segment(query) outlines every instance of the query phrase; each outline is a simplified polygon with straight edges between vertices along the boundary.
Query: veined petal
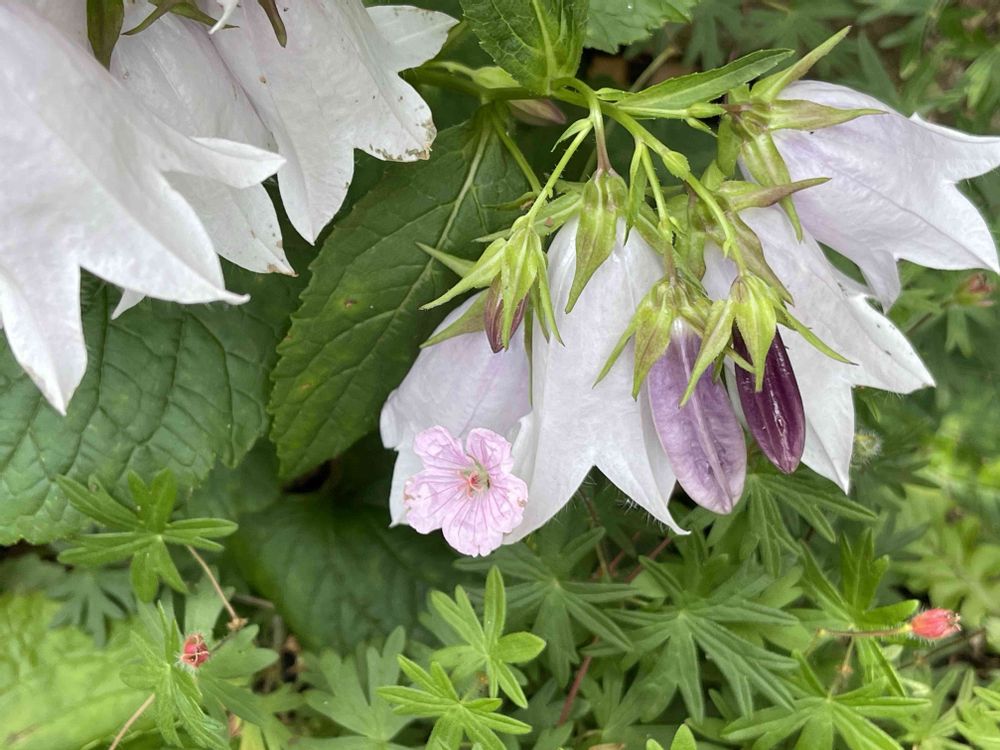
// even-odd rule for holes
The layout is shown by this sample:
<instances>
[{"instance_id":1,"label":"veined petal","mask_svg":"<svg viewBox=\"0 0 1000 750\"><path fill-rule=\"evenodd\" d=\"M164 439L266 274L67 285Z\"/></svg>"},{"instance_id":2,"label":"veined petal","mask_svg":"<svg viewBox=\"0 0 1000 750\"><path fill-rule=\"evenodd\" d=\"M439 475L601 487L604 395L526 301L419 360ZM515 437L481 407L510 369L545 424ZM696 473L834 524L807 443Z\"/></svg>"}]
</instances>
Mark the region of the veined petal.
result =
<instances>
[{"instance_id":1,"label":"veined petal","mask_svg":"<svg viewBox=\"0 0 1000 750\"><path fill-rule=\"evenodd\" d=\"M446 14L406 5L377 5L366 9L368 14L381 36L388 44L388 49L393 56L392 67L398 70L404 70L418 66L435 56L446 41L448 32L456 24L455 20Z\"/></svg>"},{"instance_id":2,"label":"veined petal","mask_svg":"<svg viewBox=\"0 0 1000 750\"><path fill-rule=\"evenodd\" d=\"M847 489L854 434L852 387L864 385L905 394L933 384L933 378L903 334L887 318L875 310L854 284L846 288L814 239L807 234L800 243L782 210L773 207L747 210L740 215L761 239L767 261L795 299L791 311L824 342L855 364L846 364L829 358L792 331L782 332L799 385L806 421L806 439L802 462ZM734 273L731 262L723 258L719 249L710 246L706 254L706 287L713 296L725 292Z\"/></svg>"},{"instance_id":3,"label":"veined petal","mask_svg":"<svg viewBox=\"0 0 1000 750\"><path fill-rule=\"evenodd\" d=\"M844 108L879 108L887 114L864 116L842 124L812 132L788 130L778 131L773 136L794 180L823 176L831 180L798 193L793 197L803 225L814 237L855 261L884 305L892 304L900 289L895 260L906 259L933 268L957 269L982 267L999 270L996 250L988 226L973 205L954 187L957 181L1000 167L1000 138L980 138L905 117L872 98L842 86L808 81L794 84L786 90L786 96Z\"/></svg>"},{"instance_id":4,"label":"veined petal","mask_svg":"<svg viewBox=\"0 0 1000 750\"><path fill-rule=\"evenodd\" d=\"M413 440L419 432L439 424L461 441L476 428L485 428L511 439L518 422L530 409L528 361L521 336L512 337L510 349L494 355L483 333L459 335L423 349L401 385L389 395L381 413L380 428L383 444L399 453L394 471L390 503L393 524L403 520L403 487L406 479L420 469L422 463L413 451ZM442 330L463 314L475 300L471 299L450 313L437 330Z\"/></svg>"},{"instance_id":5,"label":"veined petal","mask_svg":"<svg viewBox=\"0 0 1000 750\"><path fill-rule=\"evenodd\" d=\"M310 243L341 206L353 174L353 148L361 148L381 158L397 160L425 159L435 133L429 109L413 88L400 79L397 73L426 54L435 54L434 42L444 40L441 19L402 11L393 19L391 9L373 13L397 36L409 29L398 49L380 33L372 19L358 0L324 3L317 0L299 0L282 10L288 35L286 48L279 45L264 11L253 2L236 9L230 21L240 28L223 30L211 37L231 70L242 84L288 161L279 173L279 187L292 224Z\"/></svg>"},{"instance_id":6,"label":"veined petal","mask_svg":"<svg viewBox=\"0 0 1000 750\"><path fill-rule=\"evenodd\" d=\"M43 244L18 248L19 252L0 252L0 315L12 354L52 406L64 415L70 398L84 375L87 357L79 305L80 269Z\"/></svg>"},{"instance_id":7,"label":"veined petal","mask_svg":"<svg viewBox=\"0 0 1000 750\"><path fill-rule=\"evenodd\" d=\"M575 246L576 220L570 221L558 232L548 252L550 285L558 329L564 344L546 340L537 325L533 335L532 370L532 412L523 420L514 447L514 474L526 480L530 497L522 523L505 541L514 542L544 524L570 500L592 467L596 467L645 510L676 531L680 530L666 506L674 485L674 475L659 444L646 402L632 399L633 350L631 342L607 376L595 387L597 376L643 296L662 275L661 260L635 231L623 246L624 222L619 225L615 249L586 286L571 314L564 313L575 269Z\"/></svg>"},{"instance_id":8,"label":"veined petal","mask_svg":"<svg viewBox=\"0 0 1000 750\"><path fill-rule=\"evenodd\" d=\"M107 280L140 293L180 302L243 301L244 297L226 292L218 259L202 223L183 197L170 185L164 173L213 174L237 185L259 179L277 167L276 156L250 146L217 140L211 147L181 135L145 111L89 53L61 33L26 4L14 2L0 6L0 97L5 102L0 112L0 158L6 166L0 176L0 261L11 287L11 268L16 268L19 301L4 300L3 319L15 356L33 370L32 374L56 407L63 409L81 374L78 291L66 296L64 304L72 316L56 315L49 293L64 286L52 279L77 279L81 266ZM66 369L42 366L39 351L54 350L66 351ZM51 325L53 342L37 342L32 354L21 331L46 332ZM38 273L27 273L21 268L22 258L38 264ZM46 266L55 259L64 267L58 271Z\"/></svg>"}]
</instances>

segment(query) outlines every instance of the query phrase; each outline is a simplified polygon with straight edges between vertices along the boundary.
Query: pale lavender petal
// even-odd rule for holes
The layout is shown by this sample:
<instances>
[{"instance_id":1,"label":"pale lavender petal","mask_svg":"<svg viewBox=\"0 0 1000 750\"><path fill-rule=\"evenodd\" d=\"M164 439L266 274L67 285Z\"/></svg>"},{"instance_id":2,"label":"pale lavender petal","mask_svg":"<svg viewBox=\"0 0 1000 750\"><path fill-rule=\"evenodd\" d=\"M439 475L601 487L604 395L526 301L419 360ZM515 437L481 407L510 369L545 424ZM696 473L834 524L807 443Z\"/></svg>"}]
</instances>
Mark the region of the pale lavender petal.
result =
<instances>
[{"instance_id":1,"label":"pale lavender petal","mask_svg":"<svg viewBox=\"0 0 1000 750\"><path fill-rule=\"evenodd\" d=\"M995 245L985 220L954 185L958 180L975 176L1000 165L1000 138L979 138L902 116L876 100L842 86L808 81L794 84L786 90L786 96L844 108L878 108L887 114L860 117L849 122L811 132L790 130L775 132L775 141L786 162L793 180L820 177L830 177L830 182L799 192L793 197L803 225L814 237L856 262L884 305L892 304L900 290L896 259L906 259L928 267L949 269L982 268L999 269Z\"/></svg>"},{"instance_id":2,"label":"pale lavender petal","mask_svg":"<svg viewBox=\"0 0 1000 750\"><path fill-rule=\"evenodd\" d=\"M633 349L630 343L605 379L595 386L596 378L645 293L663 274L662 261L636 231L623 245L624 223L619 226L619 238L610 257L595 273L571 314L564 313L574 273L576 220L571 220L557 234L548 250L550 287L561 341L547 342L536 321L532 342L532 411L522 422L514 447L515 473L527 481L531 498L525 510L524 521L505 541L514 542L544 524L569 502L592 467L596 466L632 500L675 531L683 533L666 506L674 485L674 475L651 427L647 405L631 398Z\"/></svg>"},{"instance_id":3,"label":"pale lavender petal","mask_svg":"<svg viewBox=\"0 0 1000 750\"><path fill-rule=\"evenodd\" d=\"M683 407L679 405L688 383L701 341L682 321L676 321L673 326L670 343L666 352L650 369L645 386L660 441L681 486L695 502L715 512L725 514L731 512L741 496L746 474L746 449L743 433L723 384L712 380L711 369L702 375L689 400Z\"/></svg>"}]
</instances>

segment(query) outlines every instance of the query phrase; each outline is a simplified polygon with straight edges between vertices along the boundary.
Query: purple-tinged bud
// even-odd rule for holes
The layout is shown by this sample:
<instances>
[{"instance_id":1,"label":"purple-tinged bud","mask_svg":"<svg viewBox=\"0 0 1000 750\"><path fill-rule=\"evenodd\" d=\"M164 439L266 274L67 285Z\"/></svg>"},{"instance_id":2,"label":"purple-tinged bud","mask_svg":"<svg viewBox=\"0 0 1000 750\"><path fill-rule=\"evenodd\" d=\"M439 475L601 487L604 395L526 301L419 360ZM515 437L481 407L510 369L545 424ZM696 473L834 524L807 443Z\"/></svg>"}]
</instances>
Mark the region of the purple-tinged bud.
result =
<instances>
[{"instance_id":1,"label":"purple-tinged bud","mask_svg":"<svg viewBox=\"0 0 1000 750\"><path fill-rule=\"evenodd\" d=\"M778 469L787 474L794 472L803 454L806 430L802 399L793 370L780 334L776 329L765 359L762 389L755 390L755 375L738 366L735 368L736 382L741 404L750 432L765 455ZM733 331L733 347L737 354L750 361L748 349L735 325Z\"/></svg>"},{"instance_id":2,"label":"purple-tinged bud","mask_svg":"<svg viewBox=\"0 0 1000 750\"><path fill-rule=\"evenodd\" d=\"M504 305L498 280L491 285L486 293L485 302L483 313L484 329L491 348L495 354L505 348L503 342L503 315ZM524 316L527 296L520 301L515 309L511 329L511 337L518 328Z\"/></svg>"},{"instance_id":3,"label":"purple-tinged bud","mask_svg":"<svg viewBox=\"0 0 1000 750\"><path fill-rule=\"evenodd\" d=\"M511 112L516 119L528 125L541 126L562 125L566 123L566 116L555 103L547 99L526 99L522 100L513 100L509 101Z\"/></svg>"},{"instance_id":4,"label":"purple-tinged bud","mask_svg":"<svg viewBox=\"0 0 1000 750\"><path fill-rule=\"evenodd\" d=\"M716 513L729 514L742 495L746 473L746 448L743 433L725 388L720 382L713 381L709 370L703 373L685 405L680 407L700 346L700 339L683 320L674 320L670 342L665 353L651 368L645 382L654 424L662 446L681 486L696 503Z\"/></svg>"}]
</instances>

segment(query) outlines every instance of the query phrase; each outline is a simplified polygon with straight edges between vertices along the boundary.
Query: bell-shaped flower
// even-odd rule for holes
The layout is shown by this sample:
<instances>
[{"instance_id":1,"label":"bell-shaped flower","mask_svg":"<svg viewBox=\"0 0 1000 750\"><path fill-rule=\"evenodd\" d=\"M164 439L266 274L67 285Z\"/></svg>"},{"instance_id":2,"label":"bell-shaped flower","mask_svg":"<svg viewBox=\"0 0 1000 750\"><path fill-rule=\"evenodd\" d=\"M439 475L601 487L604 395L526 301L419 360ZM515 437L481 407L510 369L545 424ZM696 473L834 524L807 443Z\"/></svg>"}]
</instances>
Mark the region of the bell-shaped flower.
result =
<instances>
[{"instance_id":1,"label":"bell-shaped flower","mask_svg":"<svg viewBox=\"0 0 1000 750\"><path fill-rule=\"evenodd\" d=\"M556 322L563 343L545 340L536 321L532 339L532 412L523 420L514 444L515 474L528 482L529 498L522 523L506 540L514 542L547 522L570 500L594 465L643 509L675 530L681 531L666 508L676 479L659 440L647 398L632 396L634 345L630 342L604 378L595 387L595 381L643 297L663 274L662 260L635 230L623 244L624 221L619 222L617 237L610 255L594 272L569 315L565 312L575 276L577 220L573 219L559 231L549 247L549 279Z\"/></svg>"},{"instance_id":2,"label":"bell-shaped flower","mask_svg":"<svg viewBox=\"0 0 1000 750\"><path fill-rule=\"evenodd\" d=\"M854 410L851 390L855 386L867 386L904 394L933 384L933 379L903 334L883 315L870 306L864 289L839 274L825 257L821 248L807 232L800 243L785 213L777 207L748 209L740 215L761 240L766 260L795 300L789 309L807 328L851 363L839 362L825 355L793 330L782 333L801 396L807 428L802 462L847 490L854 437ZM736 270L716 246L707 247L705 287L712 296L722 297L728 294Z\"/></svg>"},{"instance_id":3,"label":"bell-shaped flower","mask_svg":"<svg viewBox=\"0 0 1000 750\"><path fill-rule=\"evenodd\" d=\"M425 460L420 454L423 449L416 444L418 436L433 428L443 429L458 443L467 442L475 430L486 430L508 440L513 439L520 419L529 411L529 367L522 336L512 337L509 349L493 354L488 339L480 330L451 337L423 349L400 386L390 394L381 412L380 429L384 445L398 451L391 487L390 507L392 523L409 523L405 499L407 482L425 468ZM437 330L442 331L459 319L479 298L474 298L452 311ZM428 513L426 508L420 508L421 520L412 525L424 529Z\"/></svg>"},{"instance_id":4,"label":"bell-shaped flower","mask_svg":"<svg viewBox=\"0 0 1000 750\"><path fill-rule=\"evenodd\" d=\"M902 258L928 267L947 269L984 268L999 270L996 248L985 220L956 186L958 181L980 175L1000 166L1000 137L977 137L899 114L876 99L843 86L801 80L788 86L781 94L782 99L805 100L840 109L878 109L886 114L865 115L841 124L814 130L777 130L772 136L793 180L820 177L830 177L827 183L796 193L793 199L804 229L857 264L880 301L888 307L897 297L901 287L895 261Z\"/></svg>"},{"instance_id":5,"label":"bell-shaped flower","mask_svg":"<svg viewBox=\"0 0 1000 750\"><path fill-rule=\"evenodd\" d=\"M0 110L0 158L5 166L0 175L0 314L12 353L54 407L63 412L86 368L86 355L79 306L80 268L141 294L184 303L244 300L225 290L221 268L211 240L196 213L165 175L186 174L242 188L253 186L279 169L281 157L251 146L215 138L187 138L150 114L88 53L24 3L0 3L0 98L5 104Z\"/></svg>"},{"instance_id":6,"label":"bell-shaped flower","mask_svg":"<svg viewBox=\"0 0 1000 750\"><path fill-rule=\"evenodd\" d=\"M185 135L221 137L266 148L270 146L270 136L246 95L229 72L202 25L168 13L139 34L120 37L114 49L110 70L135 97L166 123ZM171 183L189 202L201 218L217 252L223 257L251 271L294 274L283 252L276 211L262 185L239 189L201 178L178 174L169 177ZM126 3L123 28L128 29L136 26L156 8L146 2ZM117 313L139 300L134 293L127 293Z\"/></svg>"},{"instance_id":7,"label":"bell-shaped flower","mask_svg":"<svg viewBox=\"0 0 1000 750\"><path fill-rule=\"evenodd\" d=\"M443 14L405 6L377 6L366 10L359 0L297 0L280 8L287 35L287 45L281 46L263 7L252 1L236 6L222 2L229 23L239 28L219 28L211 37L226 63L249 96L287 162L278 174L282 200L293 226L311 243L340 207L352 179L355 147L381 159L406 162L427 157L435 132L429 108L414 89L400 78L398 72L424 63L439 51L454 20Z\"/></svg>"}]
</instances>

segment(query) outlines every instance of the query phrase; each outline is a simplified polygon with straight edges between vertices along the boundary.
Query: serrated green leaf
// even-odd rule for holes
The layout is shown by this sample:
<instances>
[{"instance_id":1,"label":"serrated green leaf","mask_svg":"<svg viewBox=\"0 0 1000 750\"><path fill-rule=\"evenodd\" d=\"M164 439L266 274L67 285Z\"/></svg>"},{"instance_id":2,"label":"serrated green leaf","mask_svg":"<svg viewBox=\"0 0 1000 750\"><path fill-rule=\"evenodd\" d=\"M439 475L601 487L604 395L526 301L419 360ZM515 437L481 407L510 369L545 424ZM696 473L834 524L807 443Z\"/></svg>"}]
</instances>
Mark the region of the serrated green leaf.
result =
<instances>
[{"instance_id":1,"label":"serrated green leaf","mask_svg":"<svg viewBox=\"0 0 1000 750\"><path fill-rule=\"evenodd\" d=\"M387 395L403 378L423 342L442 318L444 311L420 312L420 306L444 292L454 280L450 272L419 249L417 241L466 258L482 250L471 241L508 223L517 213L492 208L523 191L523 176L486 121L478 120L439 133L429 162L387 167L383 179L340 220L311 266L312 276L288 335L279 348L281 358L274 372L274 389L269 408L274 415L273 432L284 477L297 475L341 452L376 425L378 413Z\"/></svg>"},{"instance_id":2,"label":"serrated green leaf","mask_svg":"<svg viewBox=\"0 0 1000 750\"><path fill-rule=\"evenodd\" d=\"M620 0L590 0L587 30L586 45L612 54L618 52L618 47L644 39L657 28L667 23L688 23L691 19L691 11L699 0L634 0L623 8Z\"/></svg>"},{"instance_id":3,"label":"serrated green leaf","mask_svg":"<svg viewBox=\"0 0 1000 750\"><path fill-rule=\"evenodd\" d=\"M578 67L586 32L587 0L460 0L464 15L483 47L495 61L523 85L540 93L549 93L553 80L574 76Z\"/></svg>"}]
</instances>

